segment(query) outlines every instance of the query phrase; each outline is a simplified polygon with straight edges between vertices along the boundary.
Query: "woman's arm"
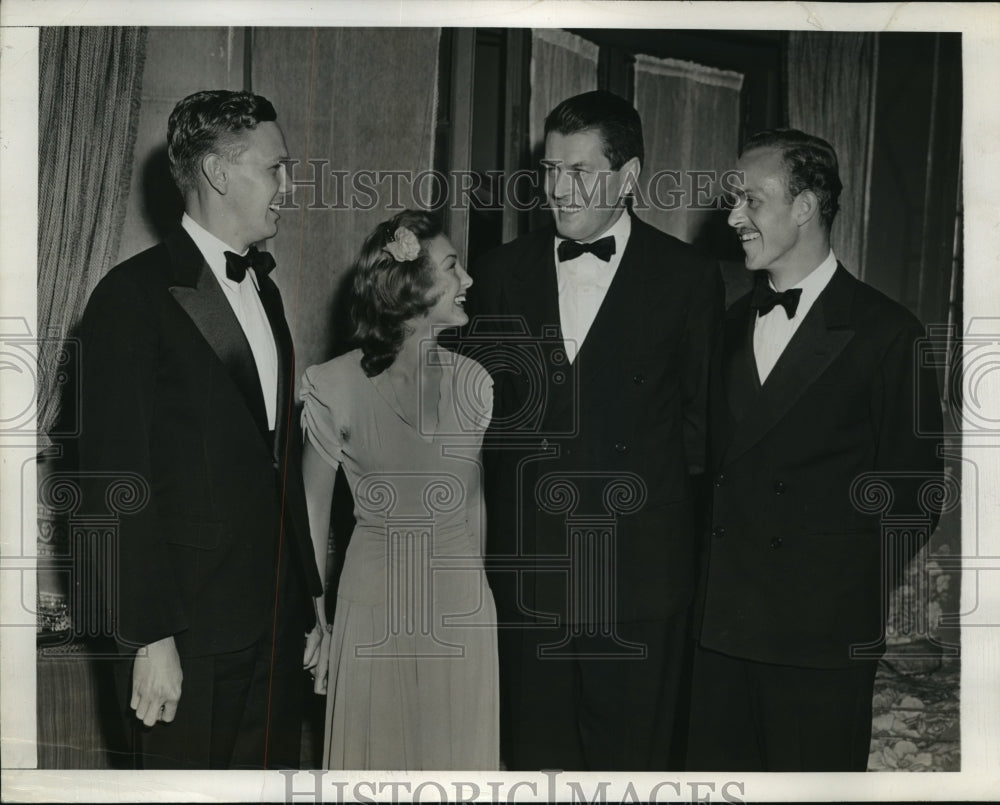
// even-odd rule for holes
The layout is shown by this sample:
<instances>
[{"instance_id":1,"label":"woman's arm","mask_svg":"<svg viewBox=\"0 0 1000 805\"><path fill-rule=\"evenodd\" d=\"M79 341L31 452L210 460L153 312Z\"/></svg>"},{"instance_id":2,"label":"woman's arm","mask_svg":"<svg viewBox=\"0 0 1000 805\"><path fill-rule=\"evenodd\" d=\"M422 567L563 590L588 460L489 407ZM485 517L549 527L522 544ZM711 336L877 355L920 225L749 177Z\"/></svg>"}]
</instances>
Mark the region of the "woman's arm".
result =
<instances>
[{"instance_id":1,"label":"woman's arm","mask_svg":"<svg viewBox=\"0 0 1000 805\"><path fill-rule=\"evenodd\" d=\"M310 531L312 539L315 559L325 590L327 581L326 570L333 490L337 469L321 456L307 437L303 449L303 476ZM307 638L303 667L316 670L313 675L315 680L314 691L318 693L326 693L327 661L329 649L329 632L325 609L325 593L315 599L317 622L316 628Z\"/></svg>"},{"instance_id":2,"label":"woman's arm","mask_svg":"<svg viewBox=\"0 0 1000 805\"><path fill-rule=\"evenodd\" d=\"M310 529L318 571L326 586L326 570L333 490L337 469L321 456L310 440L306 438L303 448L303 476ZM322 621L325 627L325 616L321 611Z\"/></svg>"}]
</instances>

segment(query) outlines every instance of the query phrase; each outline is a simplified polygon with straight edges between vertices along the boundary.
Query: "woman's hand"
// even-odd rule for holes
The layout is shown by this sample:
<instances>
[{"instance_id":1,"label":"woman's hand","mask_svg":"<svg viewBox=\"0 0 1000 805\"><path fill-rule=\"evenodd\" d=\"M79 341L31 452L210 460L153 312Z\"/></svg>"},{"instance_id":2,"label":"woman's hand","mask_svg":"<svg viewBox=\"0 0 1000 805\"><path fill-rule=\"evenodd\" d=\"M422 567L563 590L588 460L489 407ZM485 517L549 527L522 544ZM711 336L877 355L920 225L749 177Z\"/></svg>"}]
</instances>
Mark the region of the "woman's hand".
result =
<instances>
[{"instance_id":1,"label":"woman's hand","mask_svg":"<svg viewBox=\"0 0 1000 805\"><path fill-rule=\"evenodd\" d=\"M325 629L318 622L311 631L306 634L306 639L303 663L303 668L306 670L314 670L318 663L322 634Z\"/></svg>"},{"instance_id":2,"label":"woman's hand","mask_svg":"<svg viewBox=\"0 0 1000 805\"><path fill-rule=\"evenodd\" d=\"M307 634L303 665L304 669L309 670L314 681L314 694L325 695L327 691L328 668L332 633L332 628L326 624L318 622L312 631Z\"/></svg>"}]
</instances>

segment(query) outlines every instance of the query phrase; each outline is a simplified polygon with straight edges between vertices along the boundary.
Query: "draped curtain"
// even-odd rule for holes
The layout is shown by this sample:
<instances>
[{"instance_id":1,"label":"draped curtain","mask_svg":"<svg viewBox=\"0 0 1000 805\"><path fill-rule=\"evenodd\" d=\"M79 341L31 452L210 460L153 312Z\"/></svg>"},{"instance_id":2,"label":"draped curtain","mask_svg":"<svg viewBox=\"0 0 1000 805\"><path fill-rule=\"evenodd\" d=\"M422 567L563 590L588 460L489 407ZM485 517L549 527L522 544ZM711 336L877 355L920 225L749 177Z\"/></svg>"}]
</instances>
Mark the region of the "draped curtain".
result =
<instances>
[{"instance_id":1,"label":"draped curtain","mask_svg":"<svg viewBox=\"0 0 1000 805\"><path fill-rule=\"evenodd\" d=\"M439 29L364 28L316 29L271 28L253 32L253 89L274 102L291 157L298 161L292 177L303 184L294 191L295 209L282 210L278 236L269 245L279 266L273 275L280 288L295 342L299 376L308 365L328 360L343 349L350 336L348 272L370 230L397 211L387 208L394 202L401 207L430 206L437 182L427 175L414 188L408 178L378 180L378 172L401 171L414 178L432 168L437 100ZM312 178L322 183L321 190L304 186ZM394 181L398 188L398 198L392 199Z\"/></svg>"},{"instance_id":2,"label":"draped curtain","mask_svg":"<svg viewBox=\"0 0 1000 805\"><path fill-rule=\"evenodd\" d=\"M711 209L711 200L719 195L719 174L733 166L737 157L742 74L715 69L689 62L637 55L635 65L635 106L643 122L646 159L639 182L649 209L642 209L642 199L636 197L635 208L637 215L649 223L687 242L694 242L720 211Z\"/></svg>"},{"instance_id":3,"label":"draped curtain","mask_svg":"<svg viewBox=\"0 0 1000 805\"><path fill-rule=\"evenodd\" d=\"M872 115L876 53L876 33L826 33L796 31L789 34L787 68L789 125L828 140L837 152L841 179L844 187L840 201L841 207L832 229L832 246L836 255L849 271L863 277L866 238Z\"/></svg>"},{"instance_id":4,"label":"draped curtain","mask_svg":"<svg viewBox=\"0 0 1000 805\"><path fill-rule=\"evenodd\" d=\"M50 27L40 30L38 221L38 334L44 338L38 357L38 429L43 436L51 430L59 415L60 401L58 392L64 355L56 343L73 331L93 287L114 262L120 238L131 172L146 42L146 28Z\"/></svg>"},{"instance_id":5,"label":"draped curtain","mask_svg":"<svg viewBox=\"0 0 1000 805\"><path fill-rule=\"evenodd\" d=\"M597 89L598 48L595 44L562 30L550 29L533 29L532 34L530 77L530 101L529 134L533 158L539 158L544 147L544 120L548 113L562 101L572 96Z\"/></svg>"},{"instance_id":6,"label":"draped curtain","mask_svg":"<svg viewBox=\"0 0 1000 805\"><path fill-rule=\"evenodd\" d=\"M37 356L37 426L42 448L56 438L70 351L63 349L64 340L72 336L93 287L116 261L131 175L147 36L146 28L50 27L39 31L37 332L41 339ZM40 499L38 509L37 629L39 642L53 637L58 649L37 665L37 740L39 768L106 767L98 718L101 684L95 667L72 657L76 645L63 643L70 626L66 592L66 571L59 566L70 553L66 517L54 514ZM39 454L37 468L39 479L54 470L61 451L50 447Z\"/></svg>"}]
</instances>

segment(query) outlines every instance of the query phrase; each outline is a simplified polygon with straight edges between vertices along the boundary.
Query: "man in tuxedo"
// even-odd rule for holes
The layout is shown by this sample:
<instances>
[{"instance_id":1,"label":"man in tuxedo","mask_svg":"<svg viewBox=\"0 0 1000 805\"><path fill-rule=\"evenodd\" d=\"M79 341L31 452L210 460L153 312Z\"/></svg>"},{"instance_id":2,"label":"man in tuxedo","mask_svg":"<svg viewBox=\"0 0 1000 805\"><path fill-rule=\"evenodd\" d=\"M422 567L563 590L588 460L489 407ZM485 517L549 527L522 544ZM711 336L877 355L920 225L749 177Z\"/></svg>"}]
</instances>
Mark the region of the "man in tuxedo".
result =
<instances>
[{"instance_id":1,"label":"man in tuxedo","mask_svg":"<svg viewBox=\"0 0 1000 805\"><path fill-rule=\"evenodd\" d=\"M924 328L908 310L852 276L837 260L829 244L841 186L836 155L828 142L796 130L775 130L755 135L745 145L737 165L742 178L729 222L742 242L747 268L756 274L754 289L728 309L720 357L713 372L709 436L714 498L694 621L699 640L694 662L689 761L692 770L759 771L865 771L868 758L876 661L882 650L887 598L901 568L937 523L930 493L942 478L936 437L942 425L935 372L921 368L917 349ZM883 518L891 518L915 539L892 538Z\"/></svg>"},{"instance_id":2,"label":"man in tuxedo","mask_svg":"<svg viewBox=\"0 0 1000 805\"><path fill-rule=\"evenodd\" d=\"M107 576L117 643L129 660L118 677L126 714L135 731L134 753L145 768L295 768L299 766L304 635L312 614L310 595L321 589L310 544L298 452L301 440L293 410L293 348L278 289L268 274L274 258L252 245L276 235L279 203L287 189L285 143L271 103L255 94L220 90L198 92L178 102L169 119L167 137L171 171L185 201L181 225L162 242L113 268L96 287L85 311L81 332L83 399L80 462L90 506L100 507L107 478L129 478L149 503L118 519L113 573Z\"/></svg>"},{"instance_id":3,"label":"man in tuxedo","mask_svg":"<svg viewBox=\"0 0 1000 805\"><path fill-rule=\"evenodd\" d=\"M484 453L489 568L500 624L502 756L510 769L649 770L669 768L685 639L685 622L694 587L695 511L692 476L702 472L705 450L707 385L711 346L722 317L722 286L718 266L687 245L640 221L626 205L644 157L641 122L633 106L615 94L599 91L567 98L545 120L544 180L554 223L494 250L474 266L469 301L474 319L465 346L492 371L496 401Z\"/></svg>"}]
</instances>

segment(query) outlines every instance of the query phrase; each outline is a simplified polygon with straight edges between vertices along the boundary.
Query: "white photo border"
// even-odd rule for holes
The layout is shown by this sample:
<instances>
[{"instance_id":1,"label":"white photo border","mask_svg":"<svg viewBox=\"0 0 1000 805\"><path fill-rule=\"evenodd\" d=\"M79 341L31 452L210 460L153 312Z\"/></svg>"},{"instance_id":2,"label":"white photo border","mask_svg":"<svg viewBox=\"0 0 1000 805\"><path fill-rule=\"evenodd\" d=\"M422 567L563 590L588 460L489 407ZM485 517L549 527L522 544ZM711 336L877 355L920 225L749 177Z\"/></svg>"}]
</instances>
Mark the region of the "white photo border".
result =
<instances>
[{"instance_id":1,"label":"white photo border","mask_svg":"<svg viewBox=\"0 0 1000 805\"><path fill-rule=\"evenodd\" d=\"M578 791L589 798L602 791L606 802L644 800L658 783L660 801L989 800L1000 790L1000 576L1000 499L964 489L963 512L978 512L978 518L963 518L961 726L961 771L929 774L739 774L675 773L634 775L587 773L160 772L36 770L35 736L35 623L21 602L35 600L34 539L24 539L22 524L35 522L34 472L24 472L38 446L7 438L0 427L0 675L0 725L3 801L318 801L361 799L439 800L442 790L450 799L526 801L572 800ZM813 30L822 31L951 31L963 34L964 330L990 337L1000 357L1000 207L996 202L1000 175L1000 107L994 102L1000 67L1000 3L947 3L577 2L573 0L341 2L337 0L175 0L159 3L136 0L6 0L0 8L0 300L0 324L36 334L38 25L161 25L224 26L237 19L241 26L444 26ZM965 434L962 459L976 463L980 490L1000 490L1000 428L996 434ZM32 376L5 370L0 373L0 425L23 395L34 395ZM1000 423L1000 369L982 376L978 397L989 421Z\"/></svg>"}]
</instances>

